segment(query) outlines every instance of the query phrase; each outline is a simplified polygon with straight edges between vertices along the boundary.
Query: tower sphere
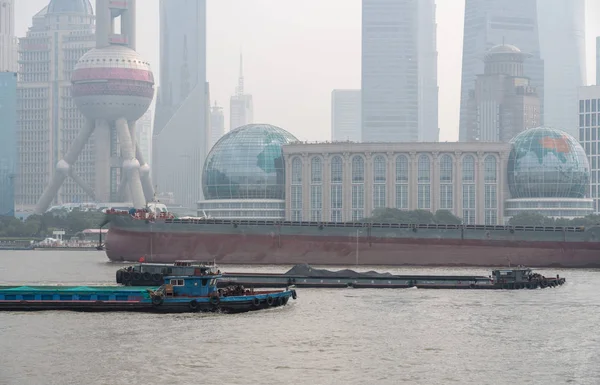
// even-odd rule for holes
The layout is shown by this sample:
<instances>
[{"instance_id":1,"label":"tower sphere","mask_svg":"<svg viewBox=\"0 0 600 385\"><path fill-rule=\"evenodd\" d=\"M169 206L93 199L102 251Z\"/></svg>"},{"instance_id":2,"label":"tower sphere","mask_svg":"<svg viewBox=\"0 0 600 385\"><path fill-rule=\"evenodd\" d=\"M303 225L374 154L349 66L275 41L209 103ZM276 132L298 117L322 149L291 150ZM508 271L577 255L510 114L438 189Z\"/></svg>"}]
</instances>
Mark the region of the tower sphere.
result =
<instances>
[{"instance_id":1,"label":"tower sphere","mask_svg":"<svg viewBox=\"0 0 600 385\"><path fill-rule=\"evenodd\" d=\"M110 46L90 50L79 59L72 74L72 95L77 106L87 118L113 120L124 118L129 121L138 119L148 110L154 95L154 78L148 62L142 59L136 51L124 46Z\"/></svg>"}]
</instances>

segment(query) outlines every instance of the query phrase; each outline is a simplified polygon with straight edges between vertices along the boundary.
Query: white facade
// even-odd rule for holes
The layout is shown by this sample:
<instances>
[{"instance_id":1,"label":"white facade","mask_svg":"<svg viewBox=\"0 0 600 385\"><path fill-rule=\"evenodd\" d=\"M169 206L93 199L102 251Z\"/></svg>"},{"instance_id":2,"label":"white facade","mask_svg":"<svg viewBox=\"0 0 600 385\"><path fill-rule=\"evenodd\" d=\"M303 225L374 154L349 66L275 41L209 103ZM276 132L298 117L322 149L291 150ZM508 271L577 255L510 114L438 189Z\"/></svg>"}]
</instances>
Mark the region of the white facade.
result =
<instances>
[{"instance_id":1,"label":"white facade","mask_svg":"<svg viewBox=\"0 0 600 385\"><path fill-rule=\"evenodd\" d=\"M136 123L136 144L139 148L144 159L147 164L152 164L152 135L153 123L152 125L153 111L149 109Z\"/></svg>"},{"instance_id":2,"label":"white facade","mask_svg":"<svg viewBox=\"0 0 600 385\"><path fill-rule=\"evenodd\" d=\"M591 185L589 195L594 201L595 212L600 214L600 84L595 86L579 87L579 94L578 119L579 126L578 139L584 149L589 161L591 177L590 178Z\"/></svg>"},{"instance_id":3,"label":"white facade","mask_svg":"<svg viewBox=\"0 0 600 385\"><path fill-rule=\"evenodd\" d=\"M338 89L332 91L331 114L331 141L349 141L360 142L362 133L361 128L361 90L344 90Z\"/></svg>"},{"instance_id":4,"label":"white facade","mask_svg":"<svg viewBox=\"0 0 600 385\"><path fill-rule=\"evenodd\" d=\"M152 163L153 179L159 193L173 193L175 202L189 208L194 208L197 201L202 200L201 175L210 139L207 112L208 108L206 74L206 0L160 0L160 25L161 29L160 56L161 63L160 86L157 98L153 142Z\"/></svg>"},{"instance_id":5,"label":"white facade","mask_svg":"<svg viewBox=\"0 0 600 385\"><path fill-rule=\"evenodd\" d=\"M543 121L545 125L563 130L577 138L578 122L576 113L578 106L578 88L587 84L586 79L585 9L585 0L538 0L538 13L541 56L544 61L544 116Z\"/></svg>"},{"instance_id":6,"label":"white facade","mask_svg":"<svg viewBox=\"0 0 600 385\"><path fill-rule=\"evenodd\" d=\"M94 26L95 17L91 14L71 14L49 13L46 7L33 17L33 22L25 37L19 40L19 54L18 115L17 115L19 167L16 183L16 208L22 211L32 211L52 177L57 162L62 159L70 145L87 121L76 106L71 96L71 74L79 58L95 45ZM85 146L73 169L88 186L95 186L95 155L92 138ZM69 177L60 188L57 198L57 204L89 201L88 194Z\"/></svg>"},{"instance_id":7,"label":"white facade","mask_svg":"<svg viewBox=\"0 0 600 385\"><path fill-rule=\"evenodd\" d=\"M544 63L540 57L540 49L538 37L537 8L536 0L468 0L465 7L463 52L462 60L461 98L459 140L467 142L469 134L469 99L474 91L478 74L484 73L484 57L491 48L503 44L514 45L524 53L531 55L524 65L525 76L530 78L531 86L535 87L541 100L543 95L544 77ZM544 109L542 100L541 101L543 114Z\"/></svg>"},{"instance_id":8,"label":"white facade","mask_svg":"<svg viewBox=\"0 0 600 385\"><path fill-rule=\"evenodd\" d=\"M14 0L0 0L0 72L17 72L17 39L15 36L14 25L15 21L14 12Z\"/></svg>"},{"instance_id":9,"label":"white facade","mask_svg":"<svg viewBox=\"0 0 600 385\"><path fill-rule=\"evenodd\" d=\"M396 208L402 210L448 210L468 224L503 224L504 200L509 197L506 179L506 166L511 144L491 143L332 143L304 144L288 144L283 147L286 170L286 219L297 221L353 221L372 216L373 210L380 208Z\"/></svg>"},{"instance_id":10,"label":"white facade","mask_svg":"<svg viewBox=\"0 0 600 385\"><path fill-rule=\"evenodd\" d=\"M211 150L214 145L225 133L225 126L223 108L217 105L216 100L214 105L211 109L210 126L210 137L211 139L210 146Z\"/></svg>"},{"instance_id":11,"label":"white facade","mask_svg":"<svg viewBox=\"0 0 600 385\"><path fill-rule=\"evenodd\" d=\"M422 141L433 142L439 139L438 118L438 97L435 5L434 0L362 0L362 108L362 142L413 142Z\"/></svg>"}]
</instances>

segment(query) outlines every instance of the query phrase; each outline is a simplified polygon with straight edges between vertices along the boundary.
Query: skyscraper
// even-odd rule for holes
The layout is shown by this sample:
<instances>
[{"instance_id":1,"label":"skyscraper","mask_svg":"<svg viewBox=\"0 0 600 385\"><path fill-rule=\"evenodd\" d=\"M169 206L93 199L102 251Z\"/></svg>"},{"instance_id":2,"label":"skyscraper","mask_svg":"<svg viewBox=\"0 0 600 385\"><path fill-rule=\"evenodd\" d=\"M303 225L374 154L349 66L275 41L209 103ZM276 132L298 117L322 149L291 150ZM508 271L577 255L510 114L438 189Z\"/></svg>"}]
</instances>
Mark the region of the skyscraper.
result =
<instances>
[{"instance_id":1,"label":"skyscraper","mask_svg":"<svg viewBox=\"0 0 600 385\"><path fill-rule=\"evenodd\" d=\"M517 47L510 45L500 45L491 49L485 57L485 66L483 74L478 74L474 90L471 94L469 99L470 105L467 141L498 142L508 142L519 133L529 128L539 127L540 123L540 102L535 88L530 85L530 80L524 76L524 63L528 55L521 52Z\"/></svg>"},{"instance_id":2,"label":"skyscraper","mask_svg":"<svg viewBox=\"0 0 600 385\"><path fill-rule=\"evenodd\" d=\"M466 0L465 8L461 90L460 127L459 140L466 141L468 134L469 108L469 97L474 90L477 75L484 72L484 58L486 54L492 47L503 44L514 45L531 57L524 63L524 76L529 77L531 81L531 86L536 88L538 94L542 100L542 114L544 109L543 95L544 79L544 64L540 56L538 32L536 0Z\"/></svg>"},{"instance_id":3,"label":"skyscraper","mask_svg":"<svg viewBox=\"0 0 600 385\"><path fill-rule=\"evenodd\" d=\"M251 94L245 94L244 89L243 62L242 54L240 57L240 71L235 95L230 98L230 131L238 127L248 124L253 123L253 99Z\"/></svg>"},{"instance_id":4,"label":"skyscraper","mask_svg":"<svg viewBox=\"0 0 600 385\"><path fill-rule=\"evenodd\" d=\"M578 133L578 93L579 87L587 85L586 78L585 7L585 0L538 0L538 13L541 56L544 61L544 124L564 130L576 137Z\"/></svg>"},{"instance_id":5,"label":"skyscraper","mask_svg":"<svg viewBox=\"0 0 600 385\"><path fill-rule=\"evenodd\" d=\"M189 208L196 208L196 202L202 199L201 177L209 140L209 132L207 111L206 56L206 0L160 0L160 60L161 64L160 81L154 125L153 150L153 178L159 193L164 194L172 193L175 202Z\"/></svg>"},{"instance_id":6,"label":"skyscraper","mask_svg":"<svg viewBox=\"0 0 600 385\"><path fill-rule=\"evenodd\" d=\"M17 178L15 182L17 186L15 199L17 207L27 212L32 211L55 171L55 167L66 152L86 121L71 97L71 75L76 63L87 51L95 46L94 23L95 17L89 0L51 0L48 5L33 17L32 24L27 33L19 42L19 53L20 67L17 98L18 113L17 117L18 139L20 151ZM95 183L94 148L88 143L83 148L79 161L73 167L72 171L78 175L85 184L93 187ZM82 187L69 177L61 187L56 198L58 203L83 202L90 199Z\"/></svg>"},{"instance_id":7,"label":"skyscraper","mask_svg":"<svg viewBox=\"0 0 600 385\"><path fill-rule=\"evenodd\" d=\"M438 121L438 102L435 0L362 0L362 11L362 140L366 142L379 142L383 141L400 142L437 141L439 136Z\"/></svg>"},{"instance_id":8,"label":"skyscraper","mask_svg":"<svg viewBox=\"0 0 600 385\"><path fill-rule=\"evenodd\" d=\"M14 183L16 174L17 160L17 126L16 122L17 106L17 74L13 72L0 72L0 138L3 138L0 142L0 216L7 215L14 215L15 206L14 197Z\"/></svg>"},{"instance_id":9,"label":"skyscraper","mask_svg":"<svg viewBox=\"0 0 600 385\"><path fill-rule=\"evenodd\" d=\"M212 148L217 141L225 134L225 129L223 108L217 105L217 102L215 101L214 105L211 109L210 130L211 143L210 147Z\"/></svg>"},{"instance_id":10,"label":"skyscraper","mask_svg":"<svg viewBox=\"0 0 600 385\"><path fill-rule=\"evenodd\" d=\"M600 85L600 36L596 38L596 85Z\"/></svg>"},{"instance_id":11,"label":"skyscraper","mask_svg":"<svg viewBox=\"0 0 600 385\"><path fill-rule=\"evenodd\" d=\"M332 141L349 141L360 142L362 133L361 128L361 90L345 90L337 89L332 91L331 118L331 137Z\"/></svg>"},{"instance_id":12,"label":"skyscraper","mask_svg":"<svg viewBox=\"0 0 600 385\"><path fill-rule=\"evenodd\" d=\"M0 72L8 71L15 72L17 71L17 40L15 36L14 25L15 25L14 10L14 0L0 0Z\"/></svg>"}]
</instances>

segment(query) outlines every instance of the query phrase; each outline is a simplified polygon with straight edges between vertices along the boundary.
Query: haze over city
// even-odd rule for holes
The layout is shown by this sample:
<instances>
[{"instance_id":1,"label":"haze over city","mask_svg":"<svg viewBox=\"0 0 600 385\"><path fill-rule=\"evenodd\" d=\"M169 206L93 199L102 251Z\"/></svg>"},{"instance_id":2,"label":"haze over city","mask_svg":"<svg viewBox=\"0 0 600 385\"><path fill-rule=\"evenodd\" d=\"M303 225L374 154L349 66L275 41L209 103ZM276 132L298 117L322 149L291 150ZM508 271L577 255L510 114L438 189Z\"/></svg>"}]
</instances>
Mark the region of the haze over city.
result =
<instances>
[{"instance_id":1,"label":"haze over city","mask_svg":"<svg viewBox=\"0 0 600 385\"><path fill-rule=\"evenodd\" d=\"M321 141L330 139L331 115L331 89L360 88L361 76L361 0L306 0L302 2L287 0L208 0L207 5L207 79L210 83L210 98L224 107L225 116L229 115L229 100L237 84L240 51L244 52L244 70L246 89L254 97L254 121L281 126L302 140ZM460 96L460 80L464 11L465 0L437 0L437 44L439 56L438 65L440 141L454 141L458 139L458 131ZM138 37L137 50L145 58L149 60L155 73L159 71L159 0L143 0L138 2ZM600 35L600 2L587 0L586 7L587 84L595 84L595 37ZM16 4L16 36L24 36L33 15L47 5L48 0L18 0Z\"/></svg>"}]
</instances>

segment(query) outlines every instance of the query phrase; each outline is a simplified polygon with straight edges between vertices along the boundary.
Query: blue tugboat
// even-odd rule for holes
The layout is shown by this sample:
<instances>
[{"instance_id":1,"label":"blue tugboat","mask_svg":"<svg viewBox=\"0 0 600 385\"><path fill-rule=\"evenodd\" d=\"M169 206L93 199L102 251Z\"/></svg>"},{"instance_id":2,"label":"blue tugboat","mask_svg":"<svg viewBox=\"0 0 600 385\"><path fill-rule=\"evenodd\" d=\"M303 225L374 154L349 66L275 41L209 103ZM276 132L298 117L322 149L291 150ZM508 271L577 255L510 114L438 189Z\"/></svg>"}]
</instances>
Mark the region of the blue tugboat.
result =
<instances>
[{"instance_id":1,"label":"blue tugboat","mask_svg":"<svg viewBox=\"0 0 600 385\"><path fill-rule=\"evenodd\" d=\"M71 287L63 286L8 286L0 287L0 311L30 311L53 310L96 311L129 311L163 313L206 312L238 313L287 305L290 298L296 299L296 290L290 289L255 292L238 285L218 289L216 283L221 275L166 276L163 283L160 287L88 286Z\"/></svg>"}]
</instances>

